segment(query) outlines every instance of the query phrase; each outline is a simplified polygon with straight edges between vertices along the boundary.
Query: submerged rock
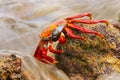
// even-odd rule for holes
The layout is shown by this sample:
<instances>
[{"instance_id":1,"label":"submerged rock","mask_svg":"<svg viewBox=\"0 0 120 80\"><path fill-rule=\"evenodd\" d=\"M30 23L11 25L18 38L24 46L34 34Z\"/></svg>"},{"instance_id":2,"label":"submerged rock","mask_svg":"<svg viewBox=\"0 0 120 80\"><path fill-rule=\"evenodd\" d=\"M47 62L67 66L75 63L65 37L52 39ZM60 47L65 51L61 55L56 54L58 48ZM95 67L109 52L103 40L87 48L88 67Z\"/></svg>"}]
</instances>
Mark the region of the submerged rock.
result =
<instances>
[{"instance_id":1,"label":"submerged rock","mask_svg":"<svg viewBox=\"0 0 120 80\"><path fill-rule=\"evenodd\" d=\"M60 62L57 65L57 67L63 70L71 79L72 80L96 80L99 75L104 74L110 74L112 72L120 72L120 60L119 60L117 55L120 55L118 54L116 49L119 47L120 43L120 31L116 28L111 25L107 27L108 26L102 25L95 25L91 26L87 25L81 25L87 28L92 29L96 31L100 32L105 35L105 38L102 38L96 35L92 34L90 34L82 33L78 31L73 29L73 30L76 34L84 37L88 39L87 40L86 42L81 40L73 39L68 37L66 38L67 40L65 44L64 45L58 44L57 49L61 49L65 52L62 53L64 54L56 55L56 59Z\"/></svg>"}]
</instances>

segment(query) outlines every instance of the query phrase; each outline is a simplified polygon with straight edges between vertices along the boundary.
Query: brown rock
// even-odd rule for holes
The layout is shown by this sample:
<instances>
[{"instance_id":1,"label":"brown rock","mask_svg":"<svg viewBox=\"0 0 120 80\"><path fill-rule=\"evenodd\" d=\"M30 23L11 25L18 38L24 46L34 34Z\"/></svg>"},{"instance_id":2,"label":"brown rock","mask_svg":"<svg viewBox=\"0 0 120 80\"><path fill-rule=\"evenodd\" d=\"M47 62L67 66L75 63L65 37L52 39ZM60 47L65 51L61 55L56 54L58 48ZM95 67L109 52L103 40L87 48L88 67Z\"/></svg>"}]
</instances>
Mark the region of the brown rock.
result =
<instances>
[{"instance_id":1,"label":"brown rock","mask_svg":"<svg viewBox=\"0 0 120 80\"><path fill-rule=\"evenodd\" d=\"M58 44L57 49L61 49L65 52L63 54L57 55L56 54L56 59L60 62L57 65L57 67L63 70L71 79L72 80L94 80L101 74L108 74L114 71L116 72L120 72L120 60L118 59L119 51L117 53L117 50L120 44L120 31L116 28L111 25L107 27L108 26L102 25L97 25L93 27L91 27L88 25L84 25L84 27L95 30L96 31L100 32L105 35L105 38L103 39L97 35L91 34L82 33L76 30L72 30L78 35L79 35L83 36L88 39L86 42L81 40L73 39L72 39L68 37L66 38L67 40L65 44L64 45Z\"/></svg>"},{"instance_id":2,"label":"brown rock","mask_svg":"<svg viewBox=\"0 0 120 80\"><path fill-rule=\"evenodd\" d=\"M15 55L0 55L0 80L27 80L25 77L25 76L21 68L22 66L22 62L20 58L19 58Z\"/></svg>"}]
</instances>

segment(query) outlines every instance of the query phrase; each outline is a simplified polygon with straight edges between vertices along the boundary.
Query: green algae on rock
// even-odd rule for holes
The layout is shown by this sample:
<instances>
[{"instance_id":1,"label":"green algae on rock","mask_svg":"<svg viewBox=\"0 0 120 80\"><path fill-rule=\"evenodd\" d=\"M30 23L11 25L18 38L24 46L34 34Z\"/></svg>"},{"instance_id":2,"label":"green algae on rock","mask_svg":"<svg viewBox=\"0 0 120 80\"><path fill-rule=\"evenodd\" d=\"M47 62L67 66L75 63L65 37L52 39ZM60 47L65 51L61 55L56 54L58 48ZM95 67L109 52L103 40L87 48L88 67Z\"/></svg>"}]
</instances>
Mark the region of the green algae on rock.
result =
<instances>
[{"instance_id":1,"label":"green algae on rock","mask_svg":"<svg viewBox=\"0 0 120 80\"><path fill-rule=\"evenodd\" d=\"M77 35L85 36L84 37L88 39L87 40L86 42L84 41L79 40L75 39L70 39L72 38L67 37L67 40L65 44L64 45L58 44L57 48L60 49L62 49L64 51L63 54L59 55L56 55L56 59L60 62L57 65L57 67L63 70L71 79L74 78L74 80L94 80L101 74L108 74L114 71L116 72L120 72L120 61L114 54L112 50L116 47L111 46L111 41L113 42L114 40L110 38L113 38L115 34L118 34L118 35L115 36L116 39L119 35L119 31L118 33L114 33L114 29L112 25L108 26L109 27L102 25L98 25L94 27L89 27L89 25L85 26L83 26L94 30L95 30L104 34L105 36L105 38L102 38L98 36L93 34L89 34L78 32L75 30L74 29L74 33L75 31ZM113 37L110 36L112 33ZM113 31L109 30L112 29Z\"/></svg>"}]
</instances>

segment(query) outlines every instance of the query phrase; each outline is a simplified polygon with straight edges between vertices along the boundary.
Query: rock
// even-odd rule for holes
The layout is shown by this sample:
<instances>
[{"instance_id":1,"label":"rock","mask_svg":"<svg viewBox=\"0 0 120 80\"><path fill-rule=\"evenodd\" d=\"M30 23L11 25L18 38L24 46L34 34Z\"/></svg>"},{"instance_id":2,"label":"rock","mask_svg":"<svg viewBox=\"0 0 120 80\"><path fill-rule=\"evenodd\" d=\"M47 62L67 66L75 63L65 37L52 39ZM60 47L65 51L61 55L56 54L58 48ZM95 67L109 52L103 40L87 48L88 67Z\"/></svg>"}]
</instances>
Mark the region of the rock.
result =
<instances>
[{"instance_id":1,"label":"rock","mask_svg":"<svg viewBox=\"0 0 120 80\"><path fill-rule=\"evenodd\" d=\"M22 62L20 58L13 54L14 55L0 55L0 80L28 80L22 70Z\"/></svg>"},{"instance_id":2,"label":"rock","mask_svg":"<svg viewBox=\"0 0 120 80\"><path fill-rule=\"evenodd\" d=\"M115 35L117 36L114 36L116 40L114 40L115 46L117 46L113 49L112 50L115 55L120 59L120 26L120 22L113 24L114 28L116 28L118 32L118 34L119 36Z\"/></svg>"},{"instance_id":3,"label":"rock","mask_svg":"<svg viewBox=\"0 0 120 80\"><path fill-rule=\"evenodd\" d=\"M86 28L95 30L96 31L100 32L105 35L105 38L102 39L102 38L96 35L92 34L80 33L82 32L73 29L74 33L77 33L75 34L83 36L88 39L87 40L86 42L81 40L73 39L66 37L67 40L65 44L63 45L59 44L57 45L57 49L61 49L65 52L62 53L64 54L56 55L56 58L59 62L56 66L64 71L71 79L72 80L93 80L97 79L98 76L102 74L110 74L112 72L120 72L120 60L118 59L119 51L117 51L118 48L120 44L120 33L119 29L114 27L111 25L107 27L108 26L102 25L95 25L91 26L87 25L81 25L84 26Z\"/></svg>"},{"instance_id":4,"label":"rock","mask_svg":"<svg viewBox=\"0 0 120 80\"><path fill-rule=\"evenodd\" d=\"M0 59L2 60L1 55L8 57L12 54L13 54L18 58L20 58L22 62L21 64L22 68L27 76L27 80L58 80L69 80L69 79L64 72L57 68L53 65L47 65L37 60L33 57L34 51L36 47L35 47L39 40L39 34L42 29L38 29L38 26L35 24L29 23L24 21L18 20L14 18L10 17L0 17L0 35ZM13 67L19 67L17 65ZM14 63L9 64L11 65Z\"/></svg>"},{"instance_id":5,"label":"rock","mask_svg":"<svg viewBox=\"0 0 120 80\"><path fill-rule=\"evenodd\" d=\"M116 23L112 23L114 24L108 27L104 26L96 27L93 29L104 34L107 42L108 42L112 52L116 55L116 57L120 59L120 22Z\"/></svg>"},{"instance_id":6,"label":"rock","mask_svg":"<svg viewBox=\"0 0 120 80\"><path fill-rule=\"evenodd\" d=\"M33 57L34 56L27 53L10 50L0 50L0 80L69 80L68 76L66 76L66 74L62 71L59 69L55 67L57 66L50 64L52 65L48 65L39 61Z\"/></svg>"}]
</instances>

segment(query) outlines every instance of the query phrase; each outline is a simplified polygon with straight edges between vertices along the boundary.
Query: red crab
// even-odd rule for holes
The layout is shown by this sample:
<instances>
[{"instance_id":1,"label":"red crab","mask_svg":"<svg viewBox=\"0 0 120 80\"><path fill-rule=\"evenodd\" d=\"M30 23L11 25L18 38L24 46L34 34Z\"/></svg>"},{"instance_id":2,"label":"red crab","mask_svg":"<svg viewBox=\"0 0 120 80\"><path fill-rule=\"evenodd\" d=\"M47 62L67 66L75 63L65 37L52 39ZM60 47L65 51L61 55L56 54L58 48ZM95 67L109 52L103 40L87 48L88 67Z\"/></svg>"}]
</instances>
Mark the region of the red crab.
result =
<instances>
[{"instance_id":1,"label":"red crab","mask_svg":"<svg viewBox=\"0 0 120 80\"><path fill-rule=\"evenodd\" d=\"M45 30L40 35L41 40L40 41L37 47L35 52L34 57L41 61L45 63L49 63L49 62L53 63L57 63L57 61L51 57L47 55L47 51L49 50L51 52L55 54L60 54L64 52L61 50L57 50L53 49L52 44L54 42L59 41L60 44L64 44L66 40L65 37L64 33L65 34L66 32L66 35L72 38L76 39L85 40L83 41L87 40L85 38L74 34L72 30L70 29L73 28L79 31L86 33L95 34L101 37L104 37L104 35L98 32L91 30L86 29L81 26L78 26L76 23L92 24L101 23L106 23L108 26L109 22L106 20L92 20L92 14L90 13L83 13L85 14L80 14L66 18L62 20L59 20L53 23ZM91 19L79 19L81 18L86 16L87 16Z\"/></svg>"}]
</instances>

